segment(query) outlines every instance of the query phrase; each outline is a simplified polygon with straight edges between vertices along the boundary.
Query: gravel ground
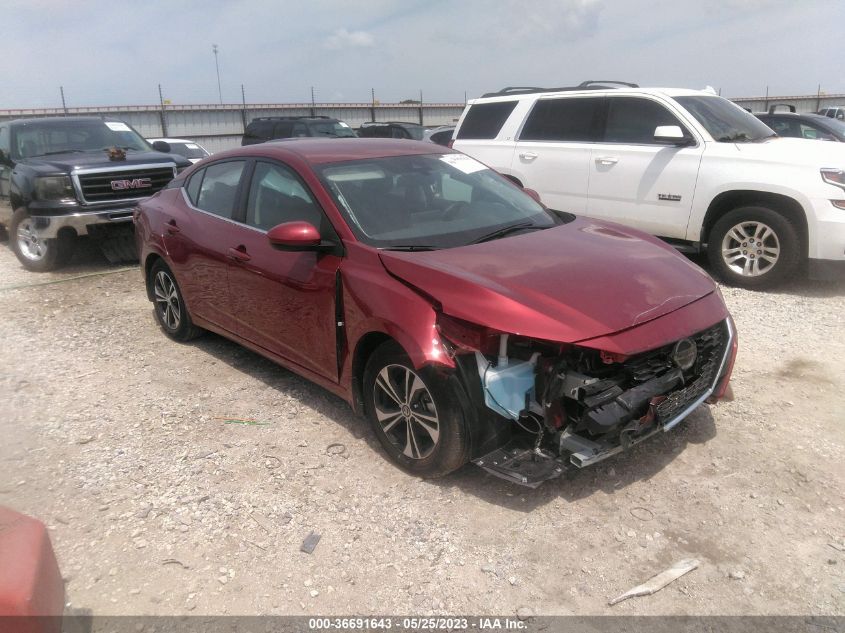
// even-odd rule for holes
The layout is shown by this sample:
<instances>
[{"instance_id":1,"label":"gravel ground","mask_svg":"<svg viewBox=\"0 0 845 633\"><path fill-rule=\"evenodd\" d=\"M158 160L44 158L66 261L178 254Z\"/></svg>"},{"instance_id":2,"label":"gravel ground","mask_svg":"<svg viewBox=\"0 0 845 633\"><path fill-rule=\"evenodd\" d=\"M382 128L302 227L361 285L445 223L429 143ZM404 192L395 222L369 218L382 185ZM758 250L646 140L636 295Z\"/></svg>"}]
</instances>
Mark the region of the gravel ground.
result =
<instances>
[{"instance_id":1,"label":"gravel ground","mask_svg":"<svg viewBox=\"0 0 845 633\"><path fill-rule=\"evenodd\" d=\"M843 416L845 409L845 285L798 281L773 293L722 289L739 329L740 350L734 375L735 402L697 409L680 427L609 461L530 490L498 480L471 465L440 481L419 481L390 466L366 426L339 398L213 334L184 345L171 342L157 329L138 271L109 266L90 246L81 249L71 266L52 275L27 273L4 244L0 249L0 319L4 325L0 392L6 413L0 419L0 502L42 519L48 525L67 586L68 605L102 614L420 614L437 613L634 614L845 614L845 556ZM701 566L654 595L607 607L607 601L683 558L699 558ZM313 530L323 536L312 554L300 553L300 543ZM255 425L226 423L225 418L257 420Z\"/></svg>"}]
</instances>

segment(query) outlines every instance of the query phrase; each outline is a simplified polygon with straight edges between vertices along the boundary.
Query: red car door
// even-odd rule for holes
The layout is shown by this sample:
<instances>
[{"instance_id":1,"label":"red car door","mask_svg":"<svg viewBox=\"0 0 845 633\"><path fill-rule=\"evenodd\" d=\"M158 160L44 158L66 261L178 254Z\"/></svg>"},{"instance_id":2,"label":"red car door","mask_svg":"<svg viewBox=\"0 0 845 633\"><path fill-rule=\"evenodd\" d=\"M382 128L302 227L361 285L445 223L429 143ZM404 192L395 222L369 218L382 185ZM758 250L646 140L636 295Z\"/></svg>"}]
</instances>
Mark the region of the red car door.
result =
<instances>
[{"instance_id":1,"label":"red car door","mask_svg":"<svg viewBox=\"0 0 845 633\"><path fill-rule=\"evenodd\" d=\"M227 251L233 229L237 225L232 219L235 213L241 184L247 162L243 160L231 160L212 164L192 175L185 188L177 193L174 203L166 208L163 215L163 233L170 260L188 306L193 314L229 331L235 330L227 284L229 258Z\"/></svg>"},{"instance_id":2,"label":"red car door","mask_svg":"<svg viewBox=\"0 0 845 633\"><path fill-rule=\"evenodd\" d=\"M227 242L229 298L237 335L324 377L337 381L335 299L336 276L341 260L337 255L313 252L288 252L276 250L270 245L266 233L270 228L285 222L304 220L316 226L324 237L333 231L327 219L306 186L291 168L275 162L257 161L255 165L250 185L246 188L244 222L230 231Z\"/></svg>"}]
</instances>

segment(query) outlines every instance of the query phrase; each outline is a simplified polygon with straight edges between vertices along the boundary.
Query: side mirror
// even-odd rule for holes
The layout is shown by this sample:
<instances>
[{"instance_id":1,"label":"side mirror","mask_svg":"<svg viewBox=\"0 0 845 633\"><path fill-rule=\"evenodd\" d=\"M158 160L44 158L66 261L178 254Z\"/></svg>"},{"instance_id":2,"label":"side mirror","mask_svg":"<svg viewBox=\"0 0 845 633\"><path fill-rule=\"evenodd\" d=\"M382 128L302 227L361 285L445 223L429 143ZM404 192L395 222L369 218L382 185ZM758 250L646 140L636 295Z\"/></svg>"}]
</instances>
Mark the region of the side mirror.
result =
<instances>
[{"instance_id":1,"label":"side mirror","mask_svg":"<svg viewBox=\"0 0 845 633\"><path fill-rule=\"evenodd\" d=\"M654 139L656 142L681 146L689 145L693 143L692 139L685 135L681 127L676 125L671 125L667 126L659 126L655 128Z\"/></svg>"},{"instance_id":2,"label":"side mirror","mask_svg":"<svg viewBox=\"0 0 845 633\"><path fill-rule=\"evenodd\" d=\"M293 221L280 224L270 229L267 234L268 239L272 247L278 250L289 251L310 251L321 250L322 242L318 229L308 222L300 221Z\"/></svg>"},{"instance_id":3,"label":"side mirror","mask_svg":"<svg viewBox=\"0 0 845 633\"><path fill-rule=\"evenodd\" d=\"M545 207L541 199L540 194L536 190L528 188L523 188L524 193L525 193L534 200L541 205Z\"/></svg>"},{"instance_id":4,"label":"side mirror","mask_svg":"<svg viewBox=\"0 0 845 633\"><path fill-rule=\"evenodd\" d=\"M170 144L165 141L158 140L153 143L152 146L154 150L165 153L171 153L171 148Z\"/></svg>"}]
</instances>

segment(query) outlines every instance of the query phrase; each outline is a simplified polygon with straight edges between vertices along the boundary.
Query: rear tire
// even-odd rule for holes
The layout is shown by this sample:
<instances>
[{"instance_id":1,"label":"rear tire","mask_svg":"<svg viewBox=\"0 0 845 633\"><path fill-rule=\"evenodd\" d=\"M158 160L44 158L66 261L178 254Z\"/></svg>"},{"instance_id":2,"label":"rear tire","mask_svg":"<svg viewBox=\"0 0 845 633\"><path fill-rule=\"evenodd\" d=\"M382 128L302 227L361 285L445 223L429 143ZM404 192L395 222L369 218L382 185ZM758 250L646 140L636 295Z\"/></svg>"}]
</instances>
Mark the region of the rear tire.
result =
<instances>
[{"instance_id":1,"label":"rear tire","mask_svg":"<svg viewBox=\"0 0 845 633\"><path fill-rule=\"evenodd\" d=\"M470 460L470 435L455 377L442 375L430 367L415 369L403 349L396 342L386 342L376 349L368 361L364 371L363 387L366 414L375 433L391 460L405 471L424 478L440 477L455 471Z\"/></svg>"},{"instance_id":2,"label":"rear tire","mask_svg":"<svg viewBox=\"0 0 845 633\"><path fill-rule=\"evenodd\" d=\"M796 271L801 258L801 243L798 230L792 221L772 208L755 204L737 208L725 214L715 223L708 237L708 257L712 268L716 275L728 284L749 289L771 287L784 281Z\"/></svg>"},{"instance_id":3,"label":"rear tire","mask_svg":"<svg viewBox=\"0 0 845 633\"><path fill-rule=\"evenodd\" d=\"M156 320L167 336L177 341L186 342L204 333L202 329L194 325L186 306L180 289L171 270L162 260L157 260L150 270L148 282L152 291Z\"/></svg>"},{"instance_id":4,"label":"rear tire","mask_svg":"<svg viewBox=\"0 0 845 633\"><path fill-rule=\"evenodd\" d=\"M19 208L13 215L9 230L10 245L17 258L26 269L35 272L48 272L64 266L73 254L73 247L75 238L69 235L63 235L56 238L46 239L39 237L35 229L35 222L25 208Z\"/></svg>"}]
</instances>

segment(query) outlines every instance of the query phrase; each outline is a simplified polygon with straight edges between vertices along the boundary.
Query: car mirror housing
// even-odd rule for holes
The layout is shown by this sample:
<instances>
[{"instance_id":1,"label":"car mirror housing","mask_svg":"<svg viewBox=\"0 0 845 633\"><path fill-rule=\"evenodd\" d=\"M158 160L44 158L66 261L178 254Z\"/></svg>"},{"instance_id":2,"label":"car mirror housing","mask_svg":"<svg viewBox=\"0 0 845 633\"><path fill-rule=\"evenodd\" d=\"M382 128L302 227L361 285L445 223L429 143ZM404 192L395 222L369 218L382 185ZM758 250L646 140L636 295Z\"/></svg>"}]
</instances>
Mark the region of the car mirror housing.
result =
<instances>
[{"instance_id":1,"label":"car mirror housing","mask_svg":"<svg viewBox=\"0 0 845 633\"><path fill-rule=\"evenodd\" d=\"M293 221L277 225L268 231L267 236L272 247L283 251L311 251L321 250L322 242L318 229L313 225L304 221Z\"/></svg>"},{"instance_id":2,"label":"car mirror housing","mask_svg":"<svg viewBox=\"0 0 845 633\"><path fill-rule=\"evenodd\" d=\"M171 148L170 144L165 141L158 140L153 143L152 146L154 150L165 153L171 153Z\"/></svg>"},{"instance_id":3,"label":"car mirror housing","mask_svg":"<svg viewBox=\"0 0 845 633\"><path fill-rule=\"evenodd\" d=\"M693 140L689 137L685 135L681 127L676 125L668 125L655 127L654 138L655 142L682 146L693 144Z\"/></svg>"}]
</instances>

